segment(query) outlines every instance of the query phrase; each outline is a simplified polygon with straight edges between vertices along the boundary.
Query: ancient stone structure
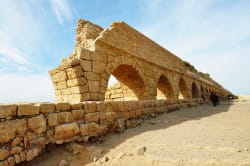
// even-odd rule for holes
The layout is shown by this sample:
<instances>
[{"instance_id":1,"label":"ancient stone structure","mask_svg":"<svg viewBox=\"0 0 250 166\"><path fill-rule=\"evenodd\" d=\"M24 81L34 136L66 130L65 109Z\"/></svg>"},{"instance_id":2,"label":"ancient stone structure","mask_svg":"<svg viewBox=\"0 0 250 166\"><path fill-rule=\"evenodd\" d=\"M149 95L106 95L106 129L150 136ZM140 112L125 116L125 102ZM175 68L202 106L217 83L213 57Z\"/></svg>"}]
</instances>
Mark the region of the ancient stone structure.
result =
<instances>
[{"instance_id":1,"label":"ancient stone structure","mask_svg":"<svg viewBox=\"0 0 250 166\"><path fill-rule=\"evenodd\" d=\"M49 71L55 90L57 102L65 101L70 102L95 101L102 101L106 99L111 100L120 100L171 99L178 99L182 98L186 99L206 97L213 91L222 98L228 95L229 92L209 77L209 75L197 71L188 64L170 52L160 46L123 22L116 22L111 24L110 28L104 29L90 22L83 20L79 20L76 32L76 44L73 53L67 58L62 61L60 66L54 69ZM108 80L112 74L119 82L121 86L119 90L108 90ZM125 92L124 88L129 90L129 93L121 93Z\"/></svg>"},{"instance_id":2,"label":"ancient stone structure","mask_svg":"<svg viewBox=\"0 0 250 166\"><path fill-rule=\"evenodd\" d=\"M205 98L212 91L216 92L222 98L226 96L229 92L206 75L195 71L192 67L187 67L183 61L141 34L122 22L112 24L110 28L105 30L87 21L80 20L78 23L77 34L77 42L74 51L70 57L62 61L62 64L57 68L50 71L52 81L56 90L57 103L36 103L0 104L0 166L11 166L26 161L30 161L41 153L45 151L47 144L61 144L66 142L79 141L86 141L93 137L98 137L106 134L109 132L120 132L127 128L134 127L142 122L144 118L156 113L169 112L185 107L191 107L208 102L200 98L202 94ZM120 83L108 88L108 80L111 74L117 78Z\"/></svg>"}]
</instances>

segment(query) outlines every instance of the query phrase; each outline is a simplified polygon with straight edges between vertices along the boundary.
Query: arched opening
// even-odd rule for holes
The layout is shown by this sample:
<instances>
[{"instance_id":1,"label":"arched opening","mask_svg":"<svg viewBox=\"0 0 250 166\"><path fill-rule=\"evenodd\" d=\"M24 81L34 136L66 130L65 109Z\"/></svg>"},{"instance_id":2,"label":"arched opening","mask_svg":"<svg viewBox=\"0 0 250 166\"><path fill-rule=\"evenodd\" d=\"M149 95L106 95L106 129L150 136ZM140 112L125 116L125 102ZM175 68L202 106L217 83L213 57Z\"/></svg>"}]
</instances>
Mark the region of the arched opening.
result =
<instances>
[{"instance_id":1,"label":"arched opening","mask_svg":"<svg viewBox=\"0 0 250 166\"><path fill-rule=\"evenodd\" d=\"M192 83L192 98L201 98L199 96L199 92L197 87L195 83Z\"/></svg>"},{"instance_id":2,"label":"arched opening","mask_svg":"<svg viewBox=\"0 0 250 166\"><path fill-rule=\"evenodd\" d=\"M206 97L204 89L202 85L200 86L201 92L201 96L199 96L203 99L201 100L206 100Z\"/></svg>"},{"instance_id":3,"label":"arched opening","mask_svg":"<svg viewBox=\"0 0 250 166\"><path fill-rule=\"evenodd\" d=\"M163 76L161 76L158 81L157 86L157 100L162 99L169 99L174 98L173 94L173 90L171 85L167 78Z\"/></svg>"},{"instance_id":4,"label":"arched opening","mask_svg":"<svg viewBox=\"0 0 250 166\"><path fill-rule=\"evenodd\" d=\"M178 98L181 99L185 99L189 97L187 86L185 81L181 78L178 84L179 88L179 94Z\"/></svg>"},{"instance_id":5,"label":"arched opening","mask_svg":"<svg viewBox=\"0 0 250 166\"><path fill-rule=\"evenodd\" d=\"M113 80L117 80L115 84L109 84L109 85L105 94L105 100L108 101L123 101L136 100L140 100L144 99L145 85L140 75L139 74L132 66L123 64L123 65L118 66L112 73L109 79L109 83L111 82L111 78Z\"/></svg>"}]
</instances>

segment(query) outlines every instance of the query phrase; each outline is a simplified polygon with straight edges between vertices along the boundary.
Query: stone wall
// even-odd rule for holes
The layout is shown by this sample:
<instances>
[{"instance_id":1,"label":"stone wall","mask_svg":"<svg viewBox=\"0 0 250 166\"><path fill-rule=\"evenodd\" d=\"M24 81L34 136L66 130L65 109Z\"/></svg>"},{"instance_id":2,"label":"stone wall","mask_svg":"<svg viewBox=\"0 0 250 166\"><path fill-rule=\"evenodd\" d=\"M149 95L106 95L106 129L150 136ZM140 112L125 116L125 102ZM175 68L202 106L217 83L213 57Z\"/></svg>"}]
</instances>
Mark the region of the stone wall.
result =
<instances>
[{"instance_id":1,"label":"stone wall","mask_svg":"<svg viewBox=\"0 0 250 166\"><path fill-rule=\"evenodd\" d=\"M96 137L104 135L110 132L120 132L127 128L134 127L143 121L142 117L155 113L167 112L179 109L182 107L188 107L200 105L201 100L143 100L141 101L122 101L110 102L106 101L96 102L66 103L68 102L52 103L35 103L0 105L0 166L11 166L26 161L30 161L41 153L45 151L47 144L61 144L66 142L79 141L87 141L91 137Z\"/></svg>"},{"instance_id":2,"label":"stone wall","mask_svg":"<svg viewBox=\"0 0 250 166\"><path fill-rule=\"evenodd\" d=\"M57 102L72 102L95 101L104 101L106 92L108 88L108 80L112 74L122 85L126 85L136 96L138 100L151 100L158 99L157 88L163 93L162 97L169 99L183 99L201 98L201 95L208 96L212 91L222 98L227 97L230 92L224 88L206 74L191 69L185 65L185 62L172 53L123 22L118 22L112 23L108 29L103 29L99 26L88 21L83 20L79 20L76 30L76 43L72 54L65 58L58 67L49 71L50 76L53 83Z\"/></svg>"}]
</instances>

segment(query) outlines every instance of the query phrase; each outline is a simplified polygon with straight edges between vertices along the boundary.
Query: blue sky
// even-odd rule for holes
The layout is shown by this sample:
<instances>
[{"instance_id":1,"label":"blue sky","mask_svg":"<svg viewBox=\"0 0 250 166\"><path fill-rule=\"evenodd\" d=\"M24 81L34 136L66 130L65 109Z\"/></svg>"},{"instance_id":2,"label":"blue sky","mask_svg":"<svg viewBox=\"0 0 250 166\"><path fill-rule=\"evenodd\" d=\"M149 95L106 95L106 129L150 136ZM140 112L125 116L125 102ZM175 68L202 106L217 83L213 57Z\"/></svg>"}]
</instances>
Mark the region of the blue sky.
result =
<instances>
[{"instance_id":1,"label":"blue sky","mask_svg":"<svg viewBox=\"0 0 250 166\"><path fill-rule=\"evenodd\" d=\"M73 50L75 42L75 30L78 19L82 18L98 24L104 28L108 28L111 22L122 20L126 22L133 27L178 56L194 65L197 69L203 72L207 72L218 82L231 91L237 94L250 94L250 69L249 65L250 61L250 1L246 0L160 0L71 0L0 0L0 102L35 101L54 101L54 95L52 85L47 71L58 66L62 58L67 57Z\"/></svg>"}]
</instances>

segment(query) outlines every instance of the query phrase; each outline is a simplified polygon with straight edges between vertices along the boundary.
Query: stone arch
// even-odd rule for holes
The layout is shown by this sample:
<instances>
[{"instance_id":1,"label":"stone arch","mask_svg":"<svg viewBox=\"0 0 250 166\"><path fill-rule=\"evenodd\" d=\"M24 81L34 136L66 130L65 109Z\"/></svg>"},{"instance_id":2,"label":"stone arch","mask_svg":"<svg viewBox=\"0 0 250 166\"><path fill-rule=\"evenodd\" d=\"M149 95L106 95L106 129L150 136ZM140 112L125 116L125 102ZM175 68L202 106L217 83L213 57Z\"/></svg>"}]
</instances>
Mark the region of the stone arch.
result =
<instances>
[{"instance_id":1,"label":"stone arch","mask_svg":"<svg viewBox=\"0 0 250 166\"><path fill-rule=\"evenodd\" d=\"M160 99L172 99L174 98L174 94L172 86L168 79L168 78L163 75L161 75L158 80L157 85L157 97L155 98Z\"/></svg>"},{"instance_id":2,"label":"stone arch","mask_svg":"<svg viewBox=\"0 0 250 166\"><path fill-rule=\"evenodd\" d=\"M184 99L189 98L189 94L187 85L186 81L182 78L181 78L178 83L179 89L179 94L178 98L180 99Z\"/></svg>"},{"instance_id":3,"label":"stone arch","mask_svg":"<svg viewBox=\"0 0 250 166\"><path fill-rule=\"evenodd\" d=\"M200 98L199 93L198 87L197 87L196 83L193 82L192 85L192 89L191 87L192 91L192 98Z\"/></svg>"},{"instance_id":4,"label":"stone arch","mask_svg":"<svg viewBox=\"0 0 250 166\"><path fill-rule=\"evenodd\" d=\"M200 85L200 89L201 95L200 95L203 100L206 100L206 91L204 87L202 86L204 85Z\"/></svg>"},{"instance_id":5,"label":"stone arch","mask_svg":"<svg viewBox=\"0 0 250 166\"><path fill-rule=\"evenodd\" d=\"M148 90L144 76L143 72L140 70L140 66L134 61L127 58L123 56L117 56L117 57L107 64L104 71L106 71L102 74L101 83L101 94L105 95L106 89L107 91L109 77L112 75L118 80L121 86L126 87L133 92L137 99L140 100L146 99L148 96L145 95Z\"/></svg>"}]
</instances>

